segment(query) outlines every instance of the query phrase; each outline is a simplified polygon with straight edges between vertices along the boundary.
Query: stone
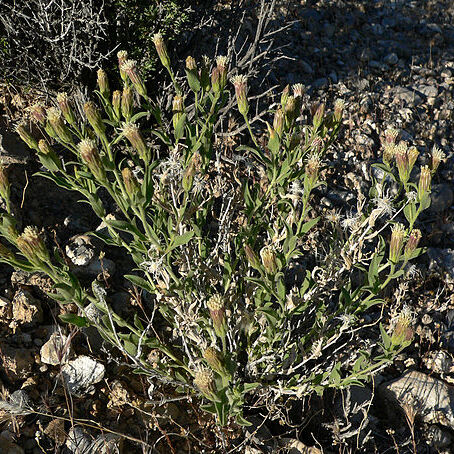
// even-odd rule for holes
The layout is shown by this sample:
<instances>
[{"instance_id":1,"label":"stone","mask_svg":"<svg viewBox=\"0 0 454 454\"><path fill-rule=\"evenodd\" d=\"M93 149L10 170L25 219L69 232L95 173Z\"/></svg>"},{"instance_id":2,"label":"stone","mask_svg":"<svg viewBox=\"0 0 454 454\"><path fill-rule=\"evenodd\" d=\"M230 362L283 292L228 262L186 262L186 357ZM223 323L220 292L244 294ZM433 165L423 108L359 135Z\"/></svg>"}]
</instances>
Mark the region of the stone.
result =
<instances>
[{"instance_id":1,"label":"stone","mask_svg":"<svg viewBox=\"0 0 454 454\"><path fill-rule=\"evenodd\" d=\"M394 92L394 100L398 102L403 101L410 106L415 106L421 104L423 101L422 96L415 92L415 91L405 87L397 87L393 90Z\"/></svg>"},{"instance_id":2,"label":"stone","mask_svg":"<svg viewBox=\"0 0 454 454\"><path fill-rule=\"evenodd\" d=\"M4 373L11 379L17 380L26 378L31 371L34 363L34 359L31 351L21 348L15 348L7 344L0 345L0 353L3 361L0 364L0 369L4 369Z\"/></svg>"},{"instance_id":3,"label":"stone","mask_svg":"<svg viewBox=\"0 0 454 454\"><path fill-rule=\"evenodd\" d=\"M316 80L313 83L314 88L319 89L323 88L327 86L329 82L327 78L320 78Z\"/></svg>"},{"instance_id":4,"label":"stone","mask_svg":"<svg viewBox=\"0 0 454 454\"><path fill-rule=\"evenodd\" d=\"M453 358L448 352L444 351L433 351L428 354L428 357L422 359L424 363L425 363L426 367L436 373L441 374L448 374L454 372L453 362Z\"/></svg>"},{"instance_id":5,"label":"stone","mask_svg":"<svg viewBox=\"0 0 454 454\"><path fill-rule=\"evenodd\" d=\"M24 450L13 441L12 434L8 431L3 431L0 435L0 453L11 454L24 454Z\"/></svg>"},{"instance_id":6,"label":"stone","mask_svg":"<svg viewBox=\"0 0 454 454\"><path fill-rule=\"evenodd\" d=\"M408 371L402 376L394 380L382 384L379 388L380 395L388 402L395 407L399 407L403 410L406 407L413 411L427 423L437 423L452 428L454 428L454 393L454 387L450 386L444 382L429 375L416 371Z\"/></svg>"},{"instance_id":7,"label":"stone","mask_svg":"<svg viewBox=\"0 0 454 454\"><path fill-rule=\"evenodd\" d=\"M453 446L454 438L448 430L440 428L436 425L431 425L426 432L426 439L432 448L439 449L449 448Z\"/></svg>"},{"instance_id":8,"label":"stone","mask_svg":"<svg viewBox=\"0 0 454 454\"><path fill-rule=\"evenodd\" d=\"M63 335L58 332L53 332L49 340L41 347L40 352L41 362L45 364L52 365L58 365L63 364L67 362L70 356L71 352L71 343L69 342L67 337Z\"/></svg>"},{"instance_id":9,"label":"stone","mask_svg":"<svg viewBox=\"0 0 454 454\"><path fill-rule=\"evenodd\" d=\"M90 448L92 443L91 437L80 427L76 426L70 428L66 442L66 446L70 452L72 454L87 453L91 452Z\"/></svg>"},{"instance_id":10,"label":"stone","mask_svg":"<svg viewBox=\"0 0 454 454\"><path fill-rule=\"evenodd\" d=\"M32 326L43 321L43 314L40 302L36 299L27 291L22 289L17 291L12 302L12 312L14 321L21 325L28 325Z\"/></svg>"},{"instance_id":11,"label":"stone","mask_svg":"<svg viewBox=\"0 0 454 454\"><path fill-rule=\"evenodd\" d=\"M78 395L103 379L105 371L105 366L87 356L79 356L79 357L69 362L63 366L61 370L62 372L63 378L71 394Z\"/></svg>"},{"instance_id":12,"label":"stone","mask_svg":"<svg viewBox=\"0 0 454 454\"><path fill-rule=\"evenodd\" d=\"M430 197L431 197L431 204L428 210L428 212L432 214L436 214L441 213L447 210L453 205L454 199L454 193L451 185L443 183L432 185Z\"/></svg>"},{"instance_id":13,"label":"stone","mask_svg":"<svg viewBox=\"0 0 454 454\"><path fill-rule=\"evenodd\" d=\"M438 88L434 85L418 85L414 87L418 92L429 98L434 98L438 96Z\"/></svg>"},{"instance_id":14,"label":"stone","mask_svg":"<svg viewBox=\"0 0 454 454\"><path fill-rule=\"evenodd\" d=\"M429 270L436 271L446 272L446 276L450 281L454 282L454 250L447 248L438 248L430 247L427 251L427 255L429 259Z\"/></svg>"},{"instance_id":15,"label":"stone","mask_svg":"<svg viewBox=\"0 0 454 454\"><path fill-rule=\"evenodd\" d=\"M385 63L389 65L393 65L397 64L398 60L398 56L394 52L385 56L383 60L384 62Z\"/></svg>"}]
</instances>

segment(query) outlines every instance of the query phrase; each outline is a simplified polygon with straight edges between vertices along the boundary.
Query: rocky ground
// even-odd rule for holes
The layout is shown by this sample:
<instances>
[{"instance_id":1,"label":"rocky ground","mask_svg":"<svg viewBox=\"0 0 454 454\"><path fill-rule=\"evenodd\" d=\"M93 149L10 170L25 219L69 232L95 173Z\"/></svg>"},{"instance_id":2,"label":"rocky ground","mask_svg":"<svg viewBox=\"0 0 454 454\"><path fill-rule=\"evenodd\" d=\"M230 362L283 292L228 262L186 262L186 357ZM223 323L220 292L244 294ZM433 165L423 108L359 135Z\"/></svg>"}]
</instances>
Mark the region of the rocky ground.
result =
<instances>
[{"instance_id":1,"label":"rocky ground","mask_svg":"<svg viewBox=\"0 0 454 454\"><path fill-rule=\"evenodd\" d=\"M9 406L0 416L5 422L0 437L0 452L33 454L53 452L83 453L146 452L155 453L219 452L218 439L223 439L230 452L268 453L287 452L454 453L454 213L453 95L454 91L454 5L450 0L436 1L358 1L326 0L309 2L281 1L272 26L291 25L276 36L276 44L284 55L270 74L269 85L305 84L308 104L321 100L345 99L347 107L343 131L329 158L337 175L321 200L326 211L349 207L354 200L353 183L358 180L366 187L371 179L371 164L380 158L380 137L388 125L402 130L401 137L420 150L419 163L425 163L434 144L448 156L434 180L431 208L419 220L427 253L418 260L414 277L390 297L390 303L403 298L415 313L415 339L412 345L368 386L307 401L291 409L300 413L294 427L257 417L246 435L236 426L220 432L189 398L180 401L171 390L152 385L140 376L132 376L119 354L104 349L95 333L69 329L56 320L61 311L44 293L50 288L46 279L0 268L0 333L0 376ZM14 199L19 207L23 200L24 225L35 224L55 232L70 259L87 281L106 268L113 277L122 266L122 258L109 250L101 262L98 257L99 245L79 233L98 227L77 199L31 174L39 168L28 153L2 123L3 146L0 151L2 159L10 163ZM135 303L134 297L118 284L112 297L116 310ZM149 444L142 451L137 439Z\"/></svg>"}]
</instances>

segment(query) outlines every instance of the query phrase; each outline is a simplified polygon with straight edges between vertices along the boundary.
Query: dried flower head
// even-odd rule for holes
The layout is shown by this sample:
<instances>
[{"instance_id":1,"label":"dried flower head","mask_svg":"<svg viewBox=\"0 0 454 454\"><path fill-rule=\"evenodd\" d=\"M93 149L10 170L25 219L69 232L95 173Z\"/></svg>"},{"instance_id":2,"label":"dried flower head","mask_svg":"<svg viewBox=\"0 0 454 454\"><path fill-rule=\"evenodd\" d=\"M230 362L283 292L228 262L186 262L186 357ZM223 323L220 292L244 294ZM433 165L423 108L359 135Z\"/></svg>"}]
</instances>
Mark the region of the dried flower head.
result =
<instances>
[{"instance_id":1,"label":"dried flower head","mask_svg":"<svg viewBox=\"0 0 454 454\"><path fill-rule=\"evenodd\" d=\"M266 246L261 249L260 254L262 265L265 270L268 274L273 275L277 272L278 267L276 258L276 254L274 250L271 246Z\"/></svg>"},{"instance_id":2,"label":"dried flower head","mask_svg":"<svg viewBox=\"0 0 454 454\"><path fill-rule=\"evenodd\" d=\"M23 233L17 238L16 243L17 247L26 258L32 263L36 265L43 263L47 263L50 259L48 251L44 243L42 236L37 228L29 226L25 228Z\"/></svg>"},{"instance_id":3,"label":"dried flower head","mask_svg":"<svg viewBox=\"0 0 454 454\"><path fill-rule=\"evenodd\" d=\"M106 182L106 172L100 156L98 151L96 147L96 143L90 139L85 139L80 142L79 147L80 155L83 161L87 166L96 179L101 182Z\"/></svg>"},{"instance_id":4,"label":"dried flower head","mask_svg":"<svg viewBox=\"0 0 454 454\"><path fill-rule=\"evenodd\" d=\"M45 109L42 104L38 103L33 105L30 108L31 117L33 121L41 126L44 126L46 121L46 113Z\"/></svg>"},{"instance_id":5,"label":"dried flower head","mask_svg":"<svg viewBox=\"0 0 454 454\"><path fill-rule=\"evenodd\" d=\"M299 83L298 84L294 84L292 87L293 94L295 98L302 98L304 93L304 88L303 84Z\"/></svg>"},{"instance_id":6,"label":"dried flower head","mask_svg":"<svg viewBox=\"0 0 454 454\"><path fill-rule=\"evenodd\" d=\"M244 75L235 75L231 80L232 84L234 85L235 89L236 98L239 112L244 116L246 116L248 112L249 108L247 97L247 77Z\"/></svg>"},{"instance_id":7,"label":"dried flower head","mask_svg":"<svg viewBox=\"0 0 454 454\"><path fill-rule=\"evenodd\" d=\"M441 149L436 146L434 146L432 150L431 157L431 171L433 175L437 170L439 166L440 162L444 161L446 159L446 155L441 151Z\"/></svg>"},{"instance_id":8,"label":"dried flower head","mask_svg":"<svg viewBox=\"0 0 454 454\"><path fill-rule=\"evenodd\" d=\"M215 332L218 337L223 338L225 337L227 330L227 323L225 311L225 305L224 298L219 294L215 294L211 296L207 303L207 306L209 310Z\"/></svg>"},{"instance_id":9,"label":"dried flower head","mask_svg":"<svg viewBox=\"0 0 454 454\"><path fill-rule=\"evenodd\" d=\"M148 164L150 157L148 148L142 136L139 128L136 124L132 123L127 123L123 128L123 133L126 137L132 146L137 152L142 160Z\"/></svg>"},{"instance_id":10,"label":"dried flower head","mask_svg":"<svg viewBox=\"0 0 454 454\"><path fill-rule=\"evenodd\" d=\"M137 92L143 97L147 97L147 91L144 83L138 72L137 63L135 60L127 60L122 64L121 69L126 73Z\"/></svg>"},{"instance_id":11,"label":"dried flower head","mask_svg":"<svg viewBox=\"0 0 454 454\"><path fill-rule=\"evenodd\" d=\"M102 69L98 69L97 74L97 83L101 94L105 99L109 99L110 93L109 84L106 72Z\"/></svg>"},{"instance_id":12,"label":"dried flower head","mask_svg":"<svg viewBox=\"0 0 454 454\"><path fill-rule=\"evenodd\" d=\"M62 112L58 109L54 107L50 107L47 111L47 118L53 130L61 141L67 144L73 143L73 139L72 135L62 119Z\"/></svg>"},{"instance_id":13,"label":"dried flower head","mask_svg":"<svg viewBox=\"0 0 454 454\"><path fill-rule=\"evenodd\" d=\"M105 129L105 125L102 119L100 110L98 108L93 102L89 101L84 104L83 108L88 121L94 130L97 136L103 140L107 139L106 138Z\"/></svg>"},{"instance_id":14,"label":"dried flower head","mask_svg":"<svg viewBox=\"0 0 454 454\"><path fill-rule=\"evenodd\" d=\"M202 369L195 373L194 383L195 385L207 399L212 400L216 400L216 385L214 379L214 375L212 371L208 369Z\"/></svg>"},{"instance_id":15,"label":"dried flower head","mask_svg":"<svg viewBox=\"0 0 454 454\"><path fill-rule=\"evenodd\" d=\"M394 145L399 135L399 130L398 130L394 128L390 128L385 131L385 144Z\"/></svg>"}]
</instances>

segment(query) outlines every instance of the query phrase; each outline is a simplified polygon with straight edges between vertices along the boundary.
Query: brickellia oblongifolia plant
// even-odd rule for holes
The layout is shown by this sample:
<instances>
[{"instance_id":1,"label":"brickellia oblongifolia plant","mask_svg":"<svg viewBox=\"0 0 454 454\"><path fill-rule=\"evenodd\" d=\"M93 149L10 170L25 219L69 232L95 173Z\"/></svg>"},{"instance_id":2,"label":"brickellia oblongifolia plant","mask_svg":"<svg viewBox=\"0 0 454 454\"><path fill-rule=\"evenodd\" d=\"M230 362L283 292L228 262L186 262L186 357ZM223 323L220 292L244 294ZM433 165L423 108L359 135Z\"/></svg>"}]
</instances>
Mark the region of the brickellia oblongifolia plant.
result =
<instances>
[{"instance_id":1,"label":"brickellia oblongifolia plant","mask_svg":"<svg viewBox=\"0 0 454 454\"><path fill-rule=\"evenodd\" d=\"M257 138L250 127L247 78L239 74L231 77L239 113L249 134L248 145L239 145L229 159L216 134L217 119L230 98L228 60L219 56L214 67L206 56L198 66L194 58L187 57L185 83L178 83L160 34L153 38L160 60L172 79L175 93L170 114L160 109L148 95L138 67L123 51L118 54L123 90L111 92L105 72L98 70L98 105L91 101L84 105L85 119L77 116L66 93L58 94L55 107L33 106L31 115L44 138L37 140L23 124L17 128L20 136L35 152L46 170L40 174L61 187L81 194L105 225L105 230L90 233L109 245L123 248L137 266L126 278L144 294L147 304L131 308L131 317L122 317L112 309L107 291L99 281L84 289L59 249L47 246L43 232L31 226L18 233L11 208L9 183L3 166L0 172L0 194L7 210L1 215L1 261L26 271L45 273L55 284L50 296L62 305L75 304L79 312L62 315L63 320L80 327L95 326L102 337L129 358L134 371L176 386L177 391L198 393L204 401L203 409L217 415L218 424L227 424L232 417L238 424L249 424L242 410L254 399L266 404L284 396L298 397L330 388L342 388L366 381L412 341L411 313L404 307L386 330L380 323L380 336L374 340L363 334L363 315L372 305L385 305L384 289L408 271L410 261L420 253L421 232L413 227L418 216L430 203L431 178L443 156L435 149L429 166L422 166L417 184L411 182L418 151L397 140L398 132L391 129L384 134L383 164L377 164L384 178L374 181L369 195L363 195L358 184L357 209L348 213L334 212L324 217L312 202L325 184L326 154L341 127L344 102L336 101L330 113L322 103L312 108L308 124L302 124L303 87L299 84L284 90L280 100L273 108L274 118L265 137ZM109 214L100 196L112 198L117 212ZM63 159L62 146L68 150L73 159ZM329 250L322 259L319 252Z\"/></svg>"}]
</instances>

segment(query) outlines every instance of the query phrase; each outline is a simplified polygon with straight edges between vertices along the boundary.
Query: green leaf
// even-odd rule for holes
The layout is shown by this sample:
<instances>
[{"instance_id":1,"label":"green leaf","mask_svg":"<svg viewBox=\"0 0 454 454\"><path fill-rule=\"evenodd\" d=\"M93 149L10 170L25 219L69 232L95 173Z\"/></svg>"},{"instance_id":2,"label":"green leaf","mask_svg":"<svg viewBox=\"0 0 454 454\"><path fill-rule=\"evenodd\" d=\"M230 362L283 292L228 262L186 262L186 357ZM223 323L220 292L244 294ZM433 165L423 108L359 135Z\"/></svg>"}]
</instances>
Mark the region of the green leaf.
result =
<instances>
[{"instance_id":1,"label":"green leaf","mask_svg":"<svg viewBox=\"0 0 454 454\"><path fill-rule=\"evenodd\" d=\"M175 237L167 250L167 253L178 247L188 243L192 238L194 235L194 231L188 231L181 235L179 235Z\"/></svg>"},{"instance_id":2,"label":"green leaf","mask_svg":"<svg viewBox=\"0 0 454 454\"><path fill-rule=\"evenodd\" d=\"M63 314L59 315L60 320L66 323L72 324L77 326L80 327L84 327L89 326L88 320L84 317L79 316L75 314L71 314L69 313L67 314Z\"/></svg>"},{"instance_id":3,"label":"green leaf","mask_svg":"<svg viewBox=\"0 0 454 454\"><path fill-rule=\"evenodd\" d=\"M184 113L178 121L174 131L174 135L175 139L177 142L183 137L184 133L184 129L186 121L187 115L185 114Z\"/></svg>"},{"instance_id":4,"label":"green leaf","mask_svg":"<svg viewBox=\"0 0 454 454\"><path fill-rule=\"evenodd\" d=\"M384 348L385 350L389 350L392 344L390 336L387 334L382 324L380 322L379 326L382 339Z\"/></svg>"},{"instance_id":5,"label":"green leaf","mask_svg":"<svg viewBox=\"0 0 454 454\"><path fill-rule=\"evenodd\" d=\"M312 219L303 224L301 228L300 233L302 235L306 233L313 227L317 224L320 218L321 217L317 217L317 218Z\"/></svg>"},{"instance_id":6,"label":"green leaf","mask_svg":"<svg viewBox=\"0 0 454 454\"><path fill-rule=\"evenodd\" d=\"M149 292L149 293L153 293L154 289L147 280L135 275L125 275L124 277L132 283L138 287L143 289Z\"/></svg>"},{"instance_id":7,"label":"green leaf","mask_svg":"<svg viewBox=\"0 0 454 454\"><path fill-rule=\"evenodd\" d=\"M239 414L237 415L236 416L236 423L241 426L251 426L252 424L252 423L248 421L240 414Z\"/></svg>"}]
</instances>

